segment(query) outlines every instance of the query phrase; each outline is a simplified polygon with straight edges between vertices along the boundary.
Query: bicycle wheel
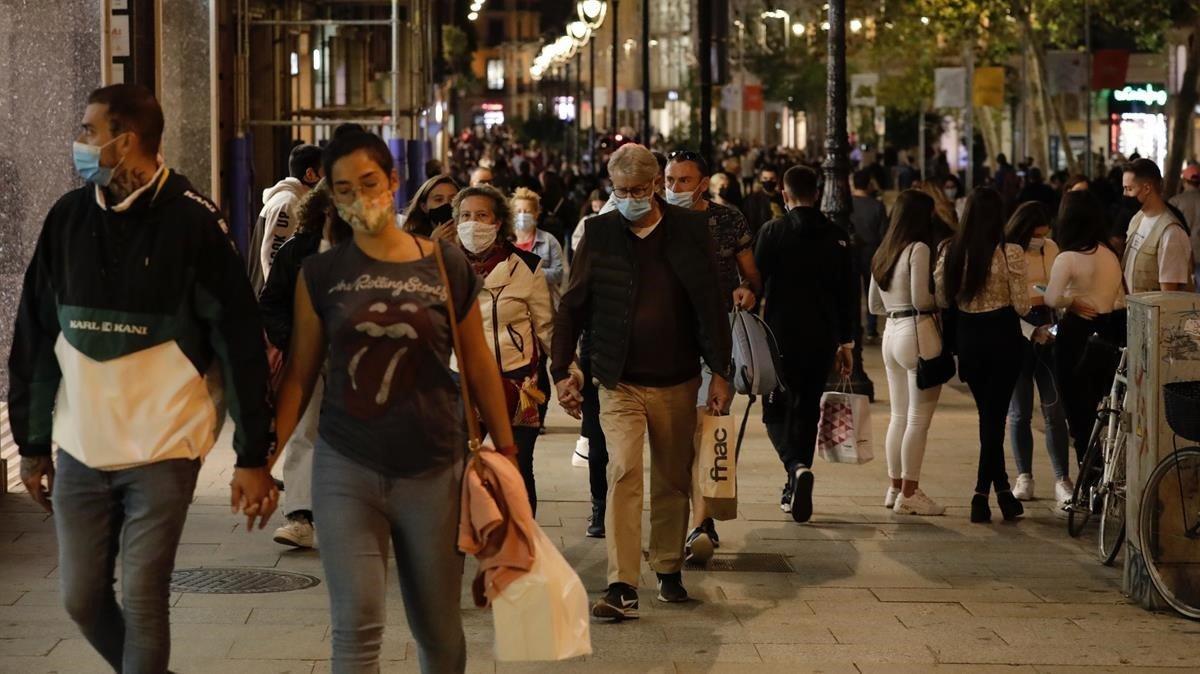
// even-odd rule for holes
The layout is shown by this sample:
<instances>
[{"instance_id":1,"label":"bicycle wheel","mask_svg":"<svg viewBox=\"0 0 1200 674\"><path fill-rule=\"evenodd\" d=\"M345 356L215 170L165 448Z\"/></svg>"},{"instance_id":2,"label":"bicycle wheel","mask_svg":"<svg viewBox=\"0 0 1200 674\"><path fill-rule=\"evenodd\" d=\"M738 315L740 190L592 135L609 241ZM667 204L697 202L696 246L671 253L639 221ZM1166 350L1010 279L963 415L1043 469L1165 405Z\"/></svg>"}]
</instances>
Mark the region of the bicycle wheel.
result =
<instances>
[{"instance_id":1,"label":"bicycle wheel","mask_svg":"<svg viewBox=\"0 0 1200 674\"><path fill-rule=\"evenodd\" d=\"M1153 584L1168 604L1185 616L1200 619L1200 537L1194 533L1188 535L1189 529L1194 529L1200 516L1200 447L1187 447L1163 458L1148 479L1142 496L1139 516L1141 548L1148 574Z\"/></svg>"},{"instance_id":2,"label":"bicycle wheel","mask_svg":"<svg viewBox=\"0 0 1200 674\"><path fill-rule=\"evenodd\" d=\"M1113 463L1111 474L1111 483L1104 485L1103 500L1100 516L1098 543L1100 559L1104 565L1111 566L1120 552L1125 537L1126 501L1126 475L1125 454L1126 436L1123 432L1118 435L1115 449L1110 459Z\"/></svg>"},{"instance_id":3,"label":"bicycle wheel","mask_svg":"<svg viewBox=\"0 0 1200 674\"><path fill-rule=\"evenodd\" d=\"M1094 512L1093 495L1103 473L1103 458L1101 438L1102 425L1097 422L1086 452L1080 465L1080 469L1069 508L1067 522L1069 536L1079 537Z\"/></svg>"}]
</instances>

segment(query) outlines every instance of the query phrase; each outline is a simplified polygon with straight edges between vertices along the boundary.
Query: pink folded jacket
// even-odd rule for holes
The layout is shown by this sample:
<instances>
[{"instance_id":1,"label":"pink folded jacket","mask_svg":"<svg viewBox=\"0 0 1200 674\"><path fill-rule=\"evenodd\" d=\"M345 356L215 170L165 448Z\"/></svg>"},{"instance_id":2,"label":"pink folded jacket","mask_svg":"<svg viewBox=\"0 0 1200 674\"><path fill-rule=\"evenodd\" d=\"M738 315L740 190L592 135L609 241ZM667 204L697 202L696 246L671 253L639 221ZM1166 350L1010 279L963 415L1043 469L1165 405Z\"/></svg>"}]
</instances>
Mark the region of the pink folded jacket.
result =
<instances>
[{"instance_id":1,"label":"pink folded jacket","mask_svg":"<svg viewBox=\"0 0 1200 674\"><path fill-rule=\"evenodd\" d=\"M470 454L463 481L458 546L461 552L476 555L480 568L471 586L476 606L485 607L511 583L532 568L534 560L533 535L534 520L523 480L517 468L511 461L495 451L487 449Z\"/></svg>"}]
</instances>

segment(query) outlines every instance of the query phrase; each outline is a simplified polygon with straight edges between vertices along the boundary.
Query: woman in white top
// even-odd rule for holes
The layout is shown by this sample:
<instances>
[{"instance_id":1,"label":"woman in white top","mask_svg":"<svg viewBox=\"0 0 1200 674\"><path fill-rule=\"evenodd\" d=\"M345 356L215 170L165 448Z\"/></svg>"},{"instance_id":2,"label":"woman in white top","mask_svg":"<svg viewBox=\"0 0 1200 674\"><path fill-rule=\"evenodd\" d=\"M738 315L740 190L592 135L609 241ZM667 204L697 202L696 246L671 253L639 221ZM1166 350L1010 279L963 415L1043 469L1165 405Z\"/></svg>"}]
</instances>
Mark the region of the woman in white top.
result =
<instances>
[{"instance_id":1,"label":"woman in white top","mask_svg":"<svg viewBox=\"0 0 1200 674\"><path fill-rule=\"evenodd\" d=\"M882 349L887 376L891 414L885 443L888 471L891 482L883 504L900 514L941 515L946 510L919 490L919 478L931 421L940 393L940 386L922 390L917 384L917 357L929 359L939 356L942 347L931 273L931 243L933 235L934 200L918 190L906 190L900 194L892 211L889 227L872 261L872 270L868 296L871 314L887 316Z\"/></svg>"},{"instance_id":2,"label":"woman in white top","mask_svg":"<svg viewBox=\"0 0 1200 674\"><path fill-rule=\"evenodd\" d=\"M1068 459L1070 442L1064 408L1056 381L1053 349L1048 327L1055 322L1053 309L1045 304L1043 292L1049 280L1050 271L1059 252L1058 245L1048 237L1050 230L1050 216L1042 203L1030 201L1018 207L1006 225L1006 241L1024 247L1027 264L1027 279L1031 309L1022 319L1021 328L1026 339L1022 345L1023 362L1009 408L1008 433L1010 448L1018 474L1012 491L1018 500L1027 501L1034 499L1032 419L1035 383L1041 403L1041 409L1045 424L1045 443L1056 481L1055 492L1058 503L1070 500L1073 490Z\"/></svg>"},{"instance_id":3,"label":"woman in white top","mask_svg":"<svg viewBox=\"0 0 1200 674\"><path fill-rule=\"evenodd\" d=\"M1023 507L1012 493L1005 467L1004 436L1008 408L1021 365L1023 342L1019 319L1031 309L1026 278L1026 254L1021 246L1004 242L1004 206L1000 194L992 188L977 188L969 196L960 228L938 260L935 276L939 304L944 307L956 307L956 349L959 359L959 375L969 386L979 413L980 456L975 491L971 507L971 522L991 522L991 511L987 497L993 489L1005 520L1014 520L1023 514Z\"/></svg>"},{"instance_id":4,"label":"woman in white top","mask_svg":"<svg viewBox=\"0 0 1200 674\"><path fill-rule=\"evenodd\" d=\"M1086 450L1094 423L1096 406L1112 379L1115 363L1081 365L1086 345L1092 335L1098 335L1115 344L1124 344L1124 289L1120 260L1107 244L1108 222L1103 206L1088 192L1070 192L1063 196L1057 222L1057 237L1062 250L1052 268L1045 299L1047 305L1067 311L1059 322L1055 345L1058 381L1066 408L1068 424L1079 461Z\"/></svg>"}]
</instances>

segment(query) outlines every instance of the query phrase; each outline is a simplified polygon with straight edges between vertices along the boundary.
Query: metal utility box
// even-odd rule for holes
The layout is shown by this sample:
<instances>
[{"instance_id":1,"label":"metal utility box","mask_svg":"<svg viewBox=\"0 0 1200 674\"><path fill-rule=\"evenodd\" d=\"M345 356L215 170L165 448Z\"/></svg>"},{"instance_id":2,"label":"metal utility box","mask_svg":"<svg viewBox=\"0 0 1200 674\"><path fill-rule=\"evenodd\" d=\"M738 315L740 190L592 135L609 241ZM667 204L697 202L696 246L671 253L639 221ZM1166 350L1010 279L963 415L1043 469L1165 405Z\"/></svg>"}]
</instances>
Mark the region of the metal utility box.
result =
<instances>
[{"instance_id":1,"label":"metal utility box","mask_svg":"<svg viewBox=\"0 0 1200 674\"><path fill-rule=\"evenodd\" d=\"M1150 581L1140 547L1139 524L1139 509L1146 480L1162 458L1170 454L1176 446L1182 447L1194 444L1175 436L1165 418L1162 394L1163 385L1171 382L1200 380L1200 294L1185 292L1155 292L1133 295L1128 298L1128 363L1129 393L1127 405L1132 417L1126 449L1127 473L1127 489L1126 514L1127 530L1122 591L1133 600L1146 609L1169 609Z\"/></svg>"}]
</instances>

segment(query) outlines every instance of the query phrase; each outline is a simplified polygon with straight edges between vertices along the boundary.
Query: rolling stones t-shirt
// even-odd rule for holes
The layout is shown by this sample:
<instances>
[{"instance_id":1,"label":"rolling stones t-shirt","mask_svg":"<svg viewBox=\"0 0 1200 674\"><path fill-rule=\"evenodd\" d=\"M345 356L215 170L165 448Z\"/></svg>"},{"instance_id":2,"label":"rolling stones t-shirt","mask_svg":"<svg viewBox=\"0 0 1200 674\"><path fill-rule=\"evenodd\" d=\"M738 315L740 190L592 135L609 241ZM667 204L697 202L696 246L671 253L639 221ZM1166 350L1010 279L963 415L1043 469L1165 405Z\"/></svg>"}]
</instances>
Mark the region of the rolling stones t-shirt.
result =
<instances>
[{"instance_id":1,"label":"rolling stones t-shirt","mask_svg":"<svg viewBox=\"0 0 1200 674\"><path fill-rule=\"evenodd\" d=\"M302 268L313 305L324 326L328 347L326 387L320 413L319 435L336 450L370 468L392 477L409 477L450 464L463 457L466 444L460 392L448 366L453 344L445 304L445 290L429 242L422 242L430 253L422 259L406 262L376 261L350 241L306 260ZM440 242L458 317L465 316L483 286L460 249Z\"/></svg>"}]
</instances>

